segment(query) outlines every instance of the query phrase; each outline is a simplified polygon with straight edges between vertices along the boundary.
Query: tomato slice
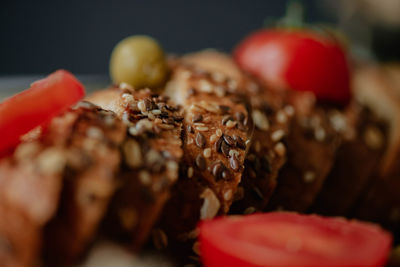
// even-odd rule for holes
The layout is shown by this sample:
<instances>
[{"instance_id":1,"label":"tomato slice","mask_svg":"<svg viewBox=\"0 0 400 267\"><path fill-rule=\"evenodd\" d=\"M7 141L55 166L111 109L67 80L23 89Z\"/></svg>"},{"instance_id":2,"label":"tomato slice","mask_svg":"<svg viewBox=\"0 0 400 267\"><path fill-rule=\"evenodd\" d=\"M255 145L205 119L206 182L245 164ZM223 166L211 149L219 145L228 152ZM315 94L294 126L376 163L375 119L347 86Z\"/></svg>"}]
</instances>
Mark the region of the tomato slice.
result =
<instances>
[{"instance_id":1,"label":"tomato slice","mask_svg":"<svg viewBox=\"0 0 400 267\"><path fill-rule=\"evenodd\" d=\"M44 79L34 82L29 89L24 91L5 100L0 105L0 131L1 135L0 142L0 156L9 153L20 141L20 137L34 128L44 123L60 113L79 100L83 97L85 93L83 85L70 73L64 70L58 70Z\"/></svg>"},{"instance_id":2,"label":"tomato slice","mask_svg":"<svg viewBox=\"0 0 400 267\"><path fill-rule=\"evenodd\" d=\"M294 213L281 212L265 213L239 217L224 217L209 221L205 221L200 224L200 249L202 260L205 266L211 267L222 266L383 266L385 262L391 246L392 238L390 234L371 224L336 218L329 218L312 215L302 215Z\"/></svg>"}]
</instances>

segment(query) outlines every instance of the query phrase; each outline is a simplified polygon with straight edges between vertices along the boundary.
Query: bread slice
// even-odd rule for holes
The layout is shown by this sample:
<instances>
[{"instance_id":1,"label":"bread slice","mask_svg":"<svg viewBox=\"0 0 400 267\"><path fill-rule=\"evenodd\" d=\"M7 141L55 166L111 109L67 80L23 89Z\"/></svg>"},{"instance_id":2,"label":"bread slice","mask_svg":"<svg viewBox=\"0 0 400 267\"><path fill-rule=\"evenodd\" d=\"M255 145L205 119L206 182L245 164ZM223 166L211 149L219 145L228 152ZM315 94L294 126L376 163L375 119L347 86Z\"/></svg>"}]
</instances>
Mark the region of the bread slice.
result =
<instances>
[{"instance_id":1,"label":"bread slice","mask_svg":"<svg viewBox=\"0 0 400 267\"><path fill-rule=\"evenodd\" d=\"M313 205L311 211L319 214L331 216L351 216L353 208L368 186L372 179L376 178L376 171L379 167L386 145L387 128L385 123L366 107L361 105L357 101L353 101L347 109L345 114L336 113L330 114L330 119L342 133L342 141L335 158L333 167L326 180L323 187Z\"/></svg>"},{"instance_id":2,"label":"bread slice","mask_svg":"<svg viewBox=\"0 0 400 267\"><path fill-rule=\"evenodd\" d=\"M245 160L245 166L243 176L237 192L230 212L238 214L258 211L262 211L266 206L277 184L277 180L278 172L286 160L286 147L281 141L287 137L289 122L294 112L293 107L284 103L282 95L271 90L266 89L250 77L245 75L237 66L229 55L213 50L206 50L199 52L186 55L181 59L186 63L201 70L210 72L215 77L220 77L229 78L232 82L236 83L249 100L252 107L252 116L255 126L251 144Z\"/></svg>"},{"instance_id":3,"label":"bread slice","mask_svg":"<svg viewBox=\"0 0 400 267\"><path fill-rule=\"evenodd\" d=\"M279 173L279 180L278 185L268 205L267 210L281 209L302 212L307 211L313 202L320 190L333 164L336 151L340 143L340 134L333 127L330 122L328 114L331 112L340 113L340 111L329 107L324 107L316 103L314 95L310 93L287 92L286 101L292 105L295 111L295 115L289 127L289 133L286 139L287 151L287 161Z\"/></svg>"},{"instance_id":4,"label":"bread slice","mask_svg":"<svg viewBox=\"0 0 400 267\"><path fill-rule=\"evenodd\" d=\"M114 196L104 223L104 228L112 237L125 242L134 250L138 250L147 239L166 202L170 196L170 190L178 178L179 164L183 155L181 135L183 118L180 109L169 101L167 97L157 95L148 90L135 91L131 88L123 89L116 87L97 92L89 97L89 100L101 106L117 113L127 126L129 134L122 144L123 163L119 176L119 188Z\"/></svg>"},{"instance_id":5,"label":"bread slice","mask_svg":"<svg viewBox=\"0 0 400 267\"><path fill-rule=\"evenodd\" d=\"M20 144L12 156L1 161L0 166L0 177L1 191L0 195L1 213L0 233L3 249L0 253L0 266L32 266L39 260L42 244L44 247L45 259L50 266L68 264L82 253L92 239L105 212L116 185L115 175L118 170L120 160L118 146L125 134L125 128L116 118L114 114L102 110L88 103L81 103L79 106L52 120L46 130L42 133L35 131L31 132L28 140Z\"/></svg>"},{"instance_id":6,"label":"bread slice","mask_svg":"<svg viewBox=\"0 0 400 267\"><path fill-rule=\"evenodd\" d=\"M365 191L362 198L356 207L354 216L361 219L380 223L386 228L391 230L398 236L400 233L400 196L398 192L400 185L399 179L400 175L400 101L400 87L398 82L400 78L400 69L397 65L376 66L370 65L359 68L355 74L354 81L355 96L359 102L371 109L387 126L387 135L383 133L380 137L382 142L387 144L380 166L375 170L373 179L368 190Z\"/></svg>"}]
</instances>

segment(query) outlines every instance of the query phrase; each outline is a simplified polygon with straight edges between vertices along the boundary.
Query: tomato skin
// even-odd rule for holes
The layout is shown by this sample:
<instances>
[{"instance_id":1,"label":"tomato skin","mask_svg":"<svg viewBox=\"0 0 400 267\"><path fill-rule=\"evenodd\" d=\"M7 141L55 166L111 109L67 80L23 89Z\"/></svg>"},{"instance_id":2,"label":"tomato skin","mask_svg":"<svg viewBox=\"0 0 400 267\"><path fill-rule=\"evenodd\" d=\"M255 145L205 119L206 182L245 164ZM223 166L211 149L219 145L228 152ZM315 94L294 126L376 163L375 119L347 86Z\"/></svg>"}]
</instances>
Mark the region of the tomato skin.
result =
<instances>
[{"instance_id":1,"label":"tomato skin","mask_svg":"<svg viewBox=\"0 0 400 267\"><path fill-rule=\"evenodd\" d=\"M238 45L234 51L234 57L239 66L244 70L256 76L274 88L282 88L291 89L299 91L310 91L314 92L318 99L322 101L333 102L341 104L346 104L349 100L351 96L350 87L350 69L346 54L339 42L334 39L318 35L309 31L301 30L270 29L257 31L246 38Z\"/></svg>"},{"instance_id":2,"label":"tomato skin","mask_svg":"<svg viewBox=\"0 0 400 267\"><path fill-rule=\"evenodd\" d=\"M34 128L41 125L60 113L78 101L85 95L85 91L83 85L70 73L64 70L58 70L47 77L41 80L32 83L30 88L3 101L0 105L0 131L1 135L0 144L0 156L9 153L20 141L20 137Z\"/></svg>"},{"instance_id":3,"label":"tomato skin","mask_svg":"<svg viewBox=\"0 0 400 267\"><path fill-rule=\"evenodd\" d=\"M353 221L347 221L343 219L322 217L314 215L302 215L294 213L280 212L264 213L238 217L223 217L209 221L205 221L200 224L200 252L203 264L207 267L240 266L328 266L384 266L391 246L392 237L387 232L369 224Z\"/></svg>"}]
</instances>

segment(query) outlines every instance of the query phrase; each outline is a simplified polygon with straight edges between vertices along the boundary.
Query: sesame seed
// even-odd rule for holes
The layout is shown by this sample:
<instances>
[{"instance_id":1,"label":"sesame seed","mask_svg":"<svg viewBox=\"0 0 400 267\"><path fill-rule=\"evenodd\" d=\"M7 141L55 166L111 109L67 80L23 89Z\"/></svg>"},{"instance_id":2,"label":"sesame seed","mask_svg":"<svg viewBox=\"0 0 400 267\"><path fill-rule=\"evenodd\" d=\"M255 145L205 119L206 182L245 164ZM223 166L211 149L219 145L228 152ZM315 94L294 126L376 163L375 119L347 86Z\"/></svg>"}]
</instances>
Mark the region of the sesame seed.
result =
<instances>
[{"instance_id":1,"label":"sesame seed","mask_svg":"<svg viewBox=\"0 0 400 267\"><path fill-rule=\"evenodd\" d=\"M123 93L121 97L122 97L123 101L127 104L128 104L134 101L134 99L132 95L127 93Z\"/></svg>"},{"instance_id":2,"label":"sesame seed","mask_svg":"<svg viewBox=\"0 0 400 267\"><path fill-rule=\"evenodd\" d=\"M233 194L231 189L228 189L224 194L224 199L227 201L231 199Z\"/></svg>"},{"instance_id":3,"label":"sesame seed","mask_svg":"<svg viewBox=\"0 0 400 267\"><path fill-rule=\"evenodd\" d=\"M201 112L203 111L202 108L201 108L197 105L196 104L192 104L189 108L190 111L193 112Z\"/></svg>"},{"instance_id":4,"label":"sesame seed","mask_svg":"<svg viewBox=\"0 0 400 267\"><path fill-rule=\"evenodd\" d=\"M154 114L152 113L147 113L147 117L151 120L154 120L155 118Z\"/></svg>"},{"instance_id":5,"label":"sesame seed","mask_svg":"<svg viewBox=\"0 0 400 267\"><path fill-rule=\"evenodd\" d=\"M195 129L202 132L207 131L210 129L207 127L196 127Z\"/></svg>"},{"instance_id":6,"label":"sesame seed","mask_svg":"<svg viewBox=\"0 0 400 267\"><path fill-rule=\"evenodd\" d=\"M221 129L217 129L216 131L216 135L217 137L221 137L222 135L223 134Z\"/></svg>"},{"instance_id":7,"label":"sesame seed","mask_svg":"<svg viewBox=\"0 0 400 267\"><path fill-rule=\"evenodd\" d=\"M122 119L123 123L127 125L131 124L130 119L129 121L129 117L130 117L128 112L124 112L122 115Z\"/></svg>"},{"instance_id":8,"label":"sesame seed","mask_svg":"<svg viewBox=\"0 0 400 267\"><path fill-rule=\"evenodd\" d=\"M170 130L174 128L175 126L171 124L162 124L158 125L159 127L165 130Z\"/></svg>"},{"instance_id":9,"label":"sesame seed","mask_svg":"<svg viewBox=\"0 0 400 267\"><path fill-rule=\"evenodd\" d=\"M149 185L151 182L151 177L148 171L141 171L139 174L139 178L142 184L147 185Z\"/></svg>"},{"instance_id":10,"label":"sesame seed","mask_svg":"<svg viewBox=\"0 0 400 267\"><path fill-rule=\"evenodd\" d=\"M204 199L203 204L200 211L200 219L204 220L205 219L210 219L214 217L217 213L220 207L220 202L214 193L210 188L206 188L199 197Z\"/></svg>"},{"instance_id":11,"label":"sesame seed","mask_svg":"<svg viewBox=\"0 0 400 267\"><path fill-rule=\"evenodd\" d=\"M286 152L286 149L283 143L281 142L277 143L274 147L274 151L280 156L284 156Z\"/></svg>"},{"instance_id":12,"label":"sesame seed","mask_svg":"<svg viewBox=\"0 0 400 267\"><path fill-rule=\"evenodd\" d=\"M94 126L90 127L89 127L86 132L88 137L96 139L100 139L103 138L104 135L102 130L100 128L96 127L92 127Z\"/></svg>"},{"instance_id":13,"label":"sesame seed","mask_svg":"<svg viewBox=\"0 0 400 267\"><path fill-rule=\"evenodd\" d=\"M193 167L189 167L187 173L188 178L192 178L194 173L194 171Z\"/></svg>"},{"instance_id":14,"label":"sesame seed","mask_svg":"<svg viewBox=\"0 0 400 267\"><path fill-rule=\"evenodd\" d=\"M276 142L277 141L281 140L284 137L285 133L284 131L280 129L281 130L277 130L272 133L271 136L272 141Z\"/></svg>"},{"instance_id":15,"label":"sesame seed","mask_svg":"<svg viewBox=\"0 0 400 267\"><path fill-rule=\"evenodd\" d=\"M224 74L219 72L214 72L212 73L211 74L211 78L216 82L220 83L224 82L226 78Z\"/></svg>"},{"instance_id":16,"label":"sesame seed","mask_svg":"<svg viewBox=\"0 0 400 267\"><path fill-rule=\"evenodd\" d=\"M175 181L177 179L178 169L179 171L179 166L177 162L170 160L168 162L167 160L166 166L168 178L172 181Z\"/></svg>"},{"instance_id":17,"label":"sesame seed","mask_svg":"<svg viewBox=\"0 0 400 267\"><path fill-rule=\"evenodd\" d=\"M146 106L144 101L142 100L138 102L138 108L139 108L141 112L146 112Z\"/></svg>"},{"instance_id":18,"label":"sesame seed","mask_svg":"<svg viewBox=\"0 0 400 267\"><path fill-rule=\"evenodd\" d=\"M230 79L228 82L228 87L233 90L235 90L237 88L237 84L236 80Z\"/></svg>"},{"instance_id":19,"label":"sesame seed","mask_svg":"<svg viewBox=\"0 0 400 267\"><path fill-rule=\"evenodd\" d=\"M379 128L372 126L371 126L367 128L364 133L364 140L368 147L372 149L379 149L383 146L384 140L383 134Z\"/></svg>"},{"instance_id":20,"label":"sesame seed","mask_svg":"<svg viewBox=\"0 0 400 267\"><path fill-rule=\"evenodd\" d=\"M205 124L200 122L197 122L192 125L197 126L202 126L200 127L205 126Z\"/></svg>"},{"instance_id":21,"label":"sesame seed","mask_svg":"<svg viewBox=\"0 0 400 267\"><path fill-rule=\"evenodd\" d=\"M214 134L210 136L210 142L213 143L217 140L218 136L217 138L217 135Z\"/></svg>"},{"instance_id":22,"label":"sesame seed","mask_svg":"<svg viewBox=\"0 0 400 267\"><path fill-rule=\"evenodd\" d=\"M203 154L205 158L210 158L211 156L211 151L212 153L211 148L206 148L205 150L204 148Z\"/></svg>"},{"instance_id":23,"label":"sesame seed","mask_svg":"<svg viewBox=\"0 0 400 267\"><path fill-rule=\"evenodd\" d=\"M53 174L61 172L65 166L66 162L66 158L65 156L59 149L55 148L49 148L41 152L40 154L37 158L37 160L39 167L40 171L45 174Z\"/></svg>"},{"instance_id":24,"label":"sesame seed","mask_svg":"<svg viewBox=\"0 0 400 267\"><path fill-rule=\"evenodd\" d=\"M316 177L315 176L315 172L310 171L306 171L303 176L303 179L305 183L310 183L314 181Z\"/></svg>"},{"instance_id":25,"label":"sesame seed","mask_svg":"<svg viewBox=\"0 0 400 267\"><path fill-rule=\"evenodd\" d=\"M222 119L221 121L222 125L225 125L227 121L228 122L229 120L233 120L233 117L229 115L225 115Z\"/></svg>"},{"instance_id":26,"label":"sesame seed","mask_svg":"<svg viewBox=\"0 0 400 267\"><path fill-rule=\"evenodd\" d=\"M139 167L142 163L142 156L141 149L139 143L132 139L129 139L129 140L125 142L122 148L124 155L125 160L128 166L135 168Z\"/></svg>"},{"instance_id":27,"label":"sesame seed","mask_svg":"<svg viewBox=\"0 0 400 267\"><path fill-rule=\"evenodd\" d=\"M265 131L269 129L269 122L267 118L264 113L263 113L259 110L254 110L252 113L252 118L257 128L258 128L261 130Z\"/></svg>"},{"instance_id":28,"label":"sesame seed","mask_svg":"<svg viewBox=\"0 0 400 267\"><path fill-rule=\"evenodd\" d=\"M192 120L193 123L200 122L203 120L203 116L201 114L197 113L193 115Z\"/></svg>"},{"instance_id":29,"label":"sesame seed","mask_svg":"<svg viewBox=\"0 0 400 267\"><path fill-rule=\"evenodd\" d=\"M226 127L230 129L235 127L237 124L237 122L235 121L230 120L226 122Z\"/></svg>"},{"instance_id":30,"label":"sesame seed","mask_svg":"<svg viewBox=\"0 0 400 267\"><path fill-rule=\"evenodd\" d=\"M223 135L223 138L224 140L229 146L234 147L236 146L236 142L235 141L231 136L227 135Z\"/></svg>"},{"instance_id":31,"label":"sesame seed","mask_svg":"<svg viewBox=\"0 0 400 267\"><path fill-rule=\"evenodd\" d=\"M324 141L324 140L326 136L325 130L321 127L317 127L319 128L315 129L314 135L316 140L321 142Z\"/></svg>"},{"instance_id":32,"label":"sesame seed","mask_svg":"<svg viewBox=\"0 0 400 267\"><path fill-rule=\"evenodd\" d=\"M156 115L160 115L161 114L161 110L157 109L151 111L152 113L152 114Z\"/></svg>"},{"instance_id":33,"label":"sesame seed","mask_svg":"<svg viewBox=\"0 0 400 267\"><path fill-rule=\"evenodd\" d=\"M336 110L334 111L333 111L331 116L330 117L330 122L332 126L336 131L341 132L345 131L347 127L347 122L345 116L338 111Z\"/></svg>"},{"instance_id":34,"label":"sesame seed","mask_svg":"<svg viewBox=\"0 0 400 267\"><path fill-rule=\"evenodd\" d=\"M238 157L240 153L238 153L240 152L234 149L232 149L229 151L229 155L230 157L234 156Z\"/></svg>"},{"instance_id":35,"label":"sesame seed","mask_svg":"<svg viewBox=\"0 0 400 267\"><path fill-rule=\"evenodd\" d=\"M219 110L218 106L214 105L214 104L203 101L201 103L200 101L200 106L206 110L212 113L218 113L219 111Z\"/></svg>"},{"instance_id":36,"label":"sesame seed","mask_svg":"<svg viewBox=\"0 0 400 267\"><path fill-rule=\"evenodd\" d=\"M229 153L230 149L228 145L227 145L225 141L222 141L221 146L221 150L223 154L227 157L229 156Z\"/></svg>"},{"instance_id":37,"label":"sesame seed","mask_svg":"<svg viewBox=\"0 0 400 267\"><path fill-rule=\"evenodd\" d=\"M221 147L223 140L222 135L215 143L214 145L215 149L217 152L221 152Z\"/></svg>"},{"instance_id":38,"label":"sesame seed","mask_svg":"<svg viewBox=\"0 0 400 267\"><path fill-rule=\"evenodd\" d=\"M199 82L198 87L199 85L199 90L206 93L211 93L213 89L212 84L206 80L202 79Z\"/></svg>"},{"instance_id":39,"label":"sesame seed","mask_svg":"<svg viewBox=\"0 0 400 267\"><path fill-rule=\"evenodd\" d=\"M187 140L187 144L189 145L193 143L194 141L194 139L189 137Z\"/></svg>"},{"instance_id":40,"label":"sesame seed","mask_svg":"<svg viewBox=\"0 0 400 267\"><path fill-rule=\"evenodd\" d=\"M284 110L287 115L291 117L292 116L294 115L295 111L293 107L294 106L288 105L284 107Z\"/></svg>"},{"instance_id":41,"label":"sesame seed","mask_svg":"<svg viewBox=\"0 0 400 267\"><path fill-rule=\"evenodd\" d=\"M230 159L230 165L231 167L234 171L238 171L240 166L239 162L236 157L237 156L233 155L232 156Z\"/></svg>"},{"instance_id":42,"label":"sesame seed","mask_svg":"<svg viewBox=\"0 0 400 267\"><path fill-rule=\"evenodd\" d=\"M205 135L202 135L199 131L196 135L195 141L197 146L200 148L204 148L206 144L206 140L204 136Z\"/></svg>"},{"instance_id":43,"label":"sesame seed","mask_svg":"<svg viewBox=\"0 0 400 267\"><path fill-rule=\"evenodd\" d=\"M123 82L119 84L119 88L122 89L133 90L133 88L130 84Z\"/></svg>"},{"instance_id":44,"label":"sesame seed","mask_svg":"<svg viewBox=\"0 0 400 267\"><path fill-rule=\"evenodd\" d=\"M140 133L139 132L136 128L137 127L131 126L133 127L129 127L128 131L130 135L135 136L136 136Z\"/></svg>"},{"instance_id":45,"label":"sesame seed","mask_svg":"<svg viewBox=\"0 0 400 267\"><path fill-rule=\"evenodd\" d=\"M236 146L239 148L244 150L245 148L246 150L246 146L245 143L241 137L237 135L234 134L233 137L236 142Z\"/></svg>"},{"instance_id":46,"label":"sesame seed","mask_svg":"<svg viewBox=\"0 0 400 267\"><path fill-rule=\"evenodd\" d=\"M204 158L201 154L198 154L195 160L196 166L201 170L205 170L206 166L206 162Z\"/></svg>"},{"instance_id":47,"label":"sesame seed","mask_svg":"<svg viewBox=\"0 0 400 267\"><path fill-rule=\"evenodd\" d=\"M251 143L250 139L245 141L245 145L246 147Z\"/></svg>"},{"instance_id":48,"label":"sesame seed","mask_svg":"<svg viewBox=\"0 0 400 267\"><path fill-rule=\"evenodd\" d=\"M220 86L215 86L214 89L215 93L218 97L222 97L225 96L226 92L224 87Z\"/></svg>"},{"instance_id":49,"label":"sesame seed","mask_svg":"<svg viewBox=\"0 0 400 267\"><path fill-rule=\"evenodd\" d=\"M283 110L279 110L276 115L276 119L278 123L283 124L287 122L287 116L285 112Z\"/></svg>"}]
</instances>

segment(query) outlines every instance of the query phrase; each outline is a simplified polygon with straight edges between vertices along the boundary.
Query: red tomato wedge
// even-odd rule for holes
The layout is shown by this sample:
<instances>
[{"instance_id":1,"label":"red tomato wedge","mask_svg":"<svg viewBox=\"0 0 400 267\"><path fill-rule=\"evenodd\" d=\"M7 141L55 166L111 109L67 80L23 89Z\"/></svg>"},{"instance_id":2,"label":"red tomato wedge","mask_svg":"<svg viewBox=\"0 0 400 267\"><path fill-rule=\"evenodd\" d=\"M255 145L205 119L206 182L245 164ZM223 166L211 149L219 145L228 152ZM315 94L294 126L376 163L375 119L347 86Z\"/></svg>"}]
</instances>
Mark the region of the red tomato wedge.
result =
<instances>
[{"instance_id":1,"label":"red tomato wedge","mask_svg":"<svg viewBox=\"0 0 400 267\"><path fill-rule=\"evenodd\" d=\"M391 246L392 239L391 235L374 225L360 222L336 218L329 218L312 215L302 215L294 213L277 212L262 214L258 214L240 217L223 217L213 220L205 221L200 224L200 252L204 265L208 267L237 266L384 266Z\"/></svg>"},{"instance_id":2,"label":"red tomato wedge","mask_svg":"<svg viewBox=\"0 0 400 267\"><path fill-rule=\"evenodd\" d=\"M239 66L244 70L259 78L274 88L285 88L300 91L309 91L314 92L317 98L323 101L345 104L350 100L350 69L345 51L339 42L332 37L324 36L308 30L288 30L283 29L267 29L258 31L250 35L241 42L236 48L234 52L234 57Z\"/></svg>"},{"instance_id":3,"label":"red tomato wedge","mask_svg":"<svg viewBox=\"0 0 400 267\"><path fill-rule=\"evenodd\" d=\"M30 88L5 100L0 105L0 131L1 135L0 142L0 156L9 153L20 141L20 137L34 128L43 124L81 99L86 94L83 85L70 73L64 70L58 70L47 77L32 84Z\"/></svg>"}]
</instances>

